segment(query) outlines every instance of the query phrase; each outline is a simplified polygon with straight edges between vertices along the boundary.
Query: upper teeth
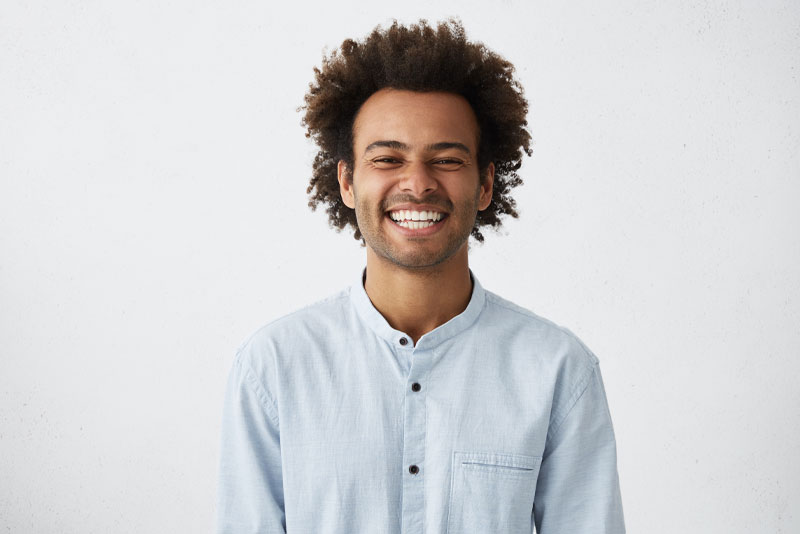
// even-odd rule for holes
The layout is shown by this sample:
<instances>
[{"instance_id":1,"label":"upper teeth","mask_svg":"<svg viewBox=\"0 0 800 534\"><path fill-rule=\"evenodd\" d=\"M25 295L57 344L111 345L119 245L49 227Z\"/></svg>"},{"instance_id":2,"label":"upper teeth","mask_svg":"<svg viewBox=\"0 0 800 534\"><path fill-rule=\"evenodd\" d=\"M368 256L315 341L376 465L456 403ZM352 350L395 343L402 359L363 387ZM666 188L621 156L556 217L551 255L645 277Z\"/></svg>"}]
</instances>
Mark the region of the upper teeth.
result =
<instances>
[{"instance_id":1,"label":"upper teeth","mask_svg":"<svg viewBox=\"0 0 800 534\"><path fill-rule=\"evenodd\" d=\"M399 210L390 212L390 217L396 221L408 220L417 221L427 221L425 220L439 221L442 217L442 213L431 211L421 211Z\"/></svg>"}]
</instances>

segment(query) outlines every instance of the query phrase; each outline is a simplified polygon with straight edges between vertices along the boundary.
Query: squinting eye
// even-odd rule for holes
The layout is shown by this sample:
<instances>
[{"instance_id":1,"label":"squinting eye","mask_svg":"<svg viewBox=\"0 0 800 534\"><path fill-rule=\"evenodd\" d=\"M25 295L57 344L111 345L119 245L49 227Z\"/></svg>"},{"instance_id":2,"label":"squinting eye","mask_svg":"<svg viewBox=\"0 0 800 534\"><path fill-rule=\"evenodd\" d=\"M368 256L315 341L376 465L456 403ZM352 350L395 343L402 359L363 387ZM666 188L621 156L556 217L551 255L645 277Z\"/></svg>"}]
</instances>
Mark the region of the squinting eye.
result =
<instances>
[{"instance_id":1,"label":"squinting eye","mask_svg":"<svg viewBox=\"0 0 800 534\"><path fill-rule=\"evenodd\" d=\"M453 159L440 159L442 160L438 160L434 163L440 164L453 165L455 165L463 163L462 161Z\"/></svg>"},{"instance_id":2,"label":"squinting eye","mask_svg":"<svg viewBox=\"0 0 800 534\"><path fill-rule=\"evenodd\" d=\"M399 163L397 162L399 161L394 158L388 157L382 157L374 159L371 161L376 164L394 164Z\"/></svg>"}]
</instances>

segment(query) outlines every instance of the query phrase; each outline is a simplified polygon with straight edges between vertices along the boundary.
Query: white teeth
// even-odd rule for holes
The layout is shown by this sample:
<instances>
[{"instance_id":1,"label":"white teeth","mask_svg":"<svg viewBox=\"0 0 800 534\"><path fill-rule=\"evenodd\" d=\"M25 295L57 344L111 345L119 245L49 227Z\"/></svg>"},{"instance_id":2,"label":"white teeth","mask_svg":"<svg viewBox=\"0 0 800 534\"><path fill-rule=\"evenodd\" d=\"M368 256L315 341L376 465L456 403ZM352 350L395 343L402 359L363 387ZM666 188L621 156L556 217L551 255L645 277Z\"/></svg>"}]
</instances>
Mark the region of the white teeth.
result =
<instances>
[{"instance_id":1,"label":"white teeth","mask_svg":"<svg viewBox=\"0 0 800 534\"><path fill-rule=\"evenodd\" d=\"M426 228L436 223L429 221L399 221L397 224L405 228L413 229L417 229Z\"/></svg>"},{"instance_id":2,"label":"white teeth","mask_svg":"<svg viewBox=\"0 0 800 534\"><path fill-rule=\"evenodd\" d=\"M429 211L422 211L400 210L396 211L390 212L390 217L396 221L431 221L436 222L442 219L443 214L439 212Z\"/></svg>"}]
</instances>

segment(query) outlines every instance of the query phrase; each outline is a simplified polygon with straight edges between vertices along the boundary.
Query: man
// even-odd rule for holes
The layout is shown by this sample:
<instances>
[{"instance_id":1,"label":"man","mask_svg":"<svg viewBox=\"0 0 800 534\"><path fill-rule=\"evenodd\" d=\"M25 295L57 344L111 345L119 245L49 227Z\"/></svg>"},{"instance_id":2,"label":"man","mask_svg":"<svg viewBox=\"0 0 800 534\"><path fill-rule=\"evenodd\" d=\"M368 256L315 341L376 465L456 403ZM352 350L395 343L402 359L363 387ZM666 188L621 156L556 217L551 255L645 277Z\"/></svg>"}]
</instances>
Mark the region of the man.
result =
<instances>
[{"instance_id":1,"label":"man","mask_svg":"<svg viewBox=\"0 0 800 534\"><path fill-rule=\"evenodd\" d=\"M512 76L513 66L481 45L467 41L460 23L451 21L434 28L424 24L377 29L362 42L348 40L325 60L306 96L304 124L320 147L309 188L312 208L325 203L334 227L351 226L366 247L367 264L351 288L264 326L241 345L230 373L224 411L218 510L219 533L532 533L534 525L540 534L624 533L613 429L597 358L570 332L484 289L468 266L468 237L483 241L480 226L499 226L499 215L517 216L508 190L522 182L516 174L523 152L529 153L525 98Z\"/></svg>"}]
</instances>

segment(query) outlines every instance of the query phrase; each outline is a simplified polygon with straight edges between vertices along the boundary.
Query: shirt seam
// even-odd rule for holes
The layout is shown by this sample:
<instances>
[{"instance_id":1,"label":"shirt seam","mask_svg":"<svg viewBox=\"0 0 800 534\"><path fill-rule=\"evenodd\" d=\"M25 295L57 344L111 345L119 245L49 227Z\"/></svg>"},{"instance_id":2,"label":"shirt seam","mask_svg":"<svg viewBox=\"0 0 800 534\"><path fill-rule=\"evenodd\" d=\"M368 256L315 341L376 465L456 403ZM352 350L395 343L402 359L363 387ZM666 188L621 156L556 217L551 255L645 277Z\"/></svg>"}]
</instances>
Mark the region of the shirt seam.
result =
<instances>
[{"instance_id":1,"label":"shirt seam","mask_svg":"<svg viewBox=\"0 0 800 534\"><path fill-rule=\"evenodd\" d=\"M595 374L598 366L595 361L583 376L576 387L574 392L567 402L568 409L556 412L556 418L555 422L551 424L548 430L548 440L554 439L563 425L564 421L566 420L588 388Z\"/></svg>"},{"instance_id":2,"label":"shirt seam","mask_svg":"<svg viewBox=\"0 0 800 534\"><path fill-rule=\"evenodd\" d=\"M275 402L269 394L266 387L261 384L252 368L243 362L241 358L237 358L238 364L242 369L244 375L245 381L249 382L256 396L273 424L278 428L279 420L277 406Z\"/></svg>"}]
</instances>

